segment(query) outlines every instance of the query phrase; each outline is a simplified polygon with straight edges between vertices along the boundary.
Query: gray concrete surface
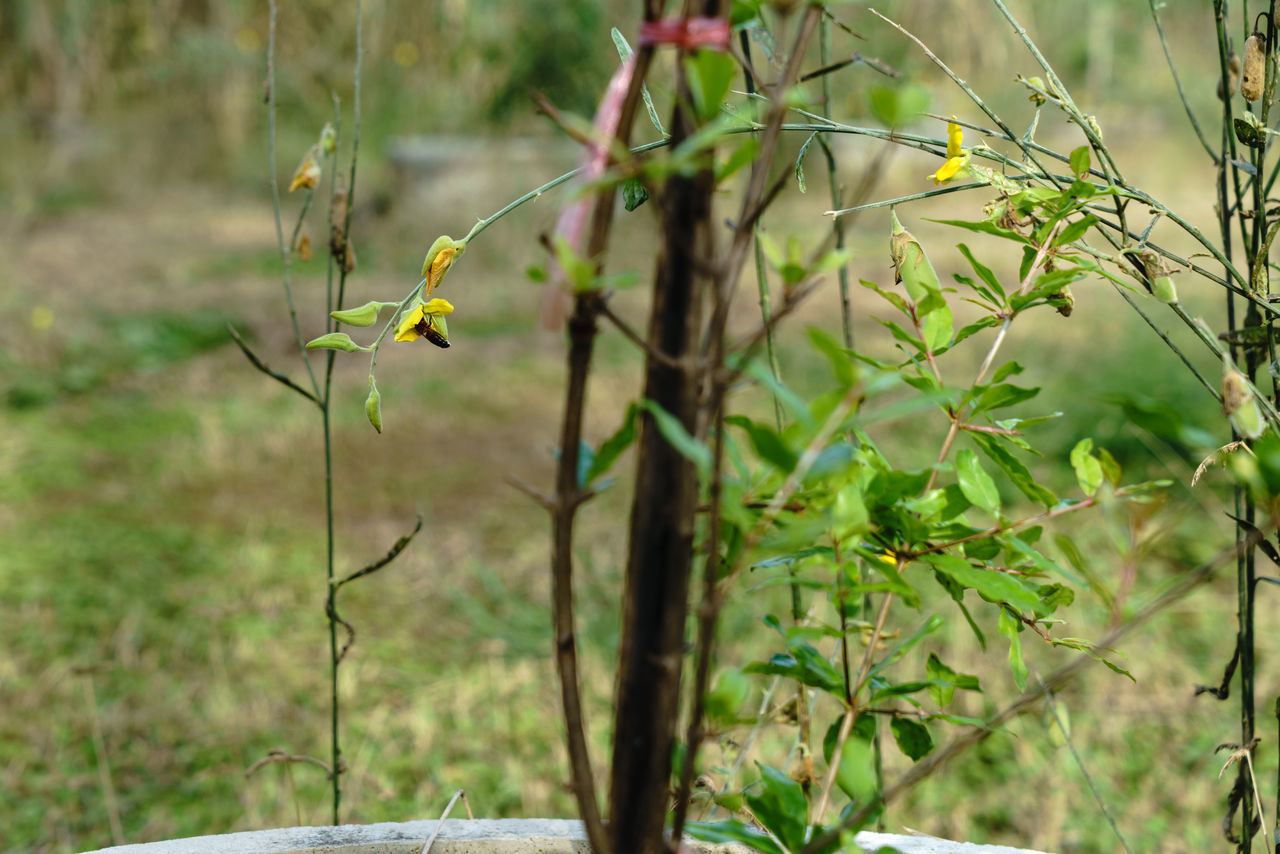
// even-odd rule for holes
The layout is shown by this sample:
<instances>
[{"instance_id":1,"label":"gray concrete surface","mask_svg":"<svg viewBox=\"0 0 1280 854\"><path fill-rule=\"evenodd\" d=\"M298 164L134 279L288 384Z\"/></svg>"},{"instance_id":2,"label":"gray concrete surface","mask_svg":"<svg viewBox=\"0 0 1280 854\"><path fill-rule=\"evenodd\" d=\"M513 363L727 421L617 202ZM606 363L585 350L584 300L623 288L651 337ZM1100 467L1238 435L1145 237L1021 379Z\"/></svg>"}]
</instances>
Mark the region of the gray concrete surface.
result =
<instances>
[{"instance_id":1,"label":"gray concrete surface","mask_svg":"<svg viewBox=\"0 0 1280 854\"><path fill-rule=\"evenodd\" d=\"M99 850L96 854L418 854L438 824L434 820L331 827L303 827L238 833L119 846ZM555 819L451 820L446 821L432 848L432 854L587 854L588 850L581 821ZM904 854L1044 854L1023 849L949 841L927 836L861 832L854 841L866 852L875 852L886 846ZM750 850L738 845L716 845L690 841L689 846L696 854L745 854Z\"/></svg>"}]
</instances>

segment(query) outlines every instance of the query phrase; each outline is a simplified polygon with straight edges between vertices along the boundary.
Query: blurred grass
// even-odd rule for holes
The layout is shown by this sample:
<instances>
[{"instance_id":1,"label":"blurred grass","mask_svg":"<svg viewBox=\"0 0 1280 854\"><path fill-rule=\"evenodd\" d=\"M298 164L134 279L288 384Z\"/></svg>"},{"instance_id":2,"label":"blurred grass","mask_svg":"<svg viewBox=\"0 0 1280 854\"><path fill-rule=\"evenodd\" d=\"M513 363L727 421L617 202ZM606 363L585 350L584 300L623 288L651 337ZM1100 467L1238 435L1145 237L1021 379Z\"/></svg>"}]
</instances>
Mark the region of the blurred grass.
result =
<instances>
[{"instance_id":1,"label":"blurred grass","mask_svg":"<svg viewBox=\"0 0 1280 854\"><path fill-rule=\"evenodd\" d=\"M325 783L316 768L295 767L296 797L279 765L242 775L272 747L321 757L327 741L320 449L313 410L251 369L221 333L231 320L273 366L301 376L281 298L261 164L259 80L266 21L258 4L190 4L192 9L67 2L18 4L1 18L0 88L22 107L0 113L0 187L13 203L0 209L0 263L7 272L0 445L0 851L70 852L111 844L109 810L118 810L128 842L326 820ZM545 516L502 479L550 482L562 367L559 344L533 332L538 292L523 279L555 210L546 200L514 215L472 246L444 287L457 306L449 352L393 347L379 362L387 433L377 438L362 417L363 366L340 358L335 406L340 572L374 560L423 513L424 534L394 565L343 590L340 609L360 634L342 673L349 821L435 817L453 790L464 787L478 815L570 815L547 608ZM369 12L364 141L355 231L361 265L349 301L398 298L410 287L425 245L556 173L559 154L477 191L479 177L417 196L391 179L382 146L390 134L465 130L548 135L512 93L546 82L556 101L587 112L612 60L606 25L631 19L629 6L556 5L591 54L516 37L527 20L496 4L391 4ZM1074 489L1065 456L1078 436L1091 435L1124 463L1129 476L1175 479L1159 513L1074 520L1066 525L1104 579L1133 573L1128 610L1226 542L1220 476L1192 492L1186 485L1207 437L1227 435L1210 401L1104 283L1083 282L1072 319L1047 313L1016 328L1005 354L1028 366L1020 383L1046 387L1027 413L1066 412L1037 431L1049 483L1063 495ZM1060 696L1079 749L1137 849L1192 852L1214 847L1225 792L1211 747L1233 737L1235 706L1189 695L1193 682L1215 682L1233 639L1234 585L1225 577L1124 645L1136 685L1099 667ZM1019 9L1083 101L1092 100L1131 177L1202 222L1212 221L1212 173L1187 138L1144 11L1094 2L1082 28L1066 3ZM889 813L890 826L1074 853L1116 849L1075 767L1032 714L956 763ZM586 697L596 762L605 761L620 544L627 513L625 460L618 485L584 509L579 549ZM282 14L282 170L289 170L329 111L329 88L345 92L352 41L339 3ZM1031 112L1006 75L1032 67L971 3L950 0L942 13L904 2L886 4L1001 107L1026 120ZM591 395L590 438L608 436L637 385L635 356L617 335L605 335ZM977 714L1013 691L999 646L984 658L961 622L932 641L954 668L980 674L989 694L963 700ZM1203 116L1212 109L1205 13L1169 12L1168 28ZM915 218L976 215L980 197L951 197L940 207L908 209L940 272L965 269L951 246L962 238L987 258L999 248ZM743 598L725 617L723 664L739 663L761 615L787 611L778 591ZM857 223L858 276L886 282L886 214L877 210ZM806 197L790 191L769 227L816 237L814 210L825 206L812 160ZM874 50L934 91L939 111L969 110L914 53L880 36ZM878 427L895 455L932 458L939 416ZM620 226L615 263L649 271L652 221L644 207ZM824 369L794 330L783 342L783 374L799 389L818 388ZM877 196L919 190L931 158L903 152L885 167ZM304 330L318 327L322 264L295 268ZM887 311L859 288L859 346L892 357L867 314ZM1155 397L1168 413L1151 435L1116 398ZM509 44L550 65L519 81L495 56ZM1096 638L1111 615L1081 602L1067 634ZM829 287L797 319L832 330L838 302ZM838 148L850 181L876 149L859 141ZM851 76L835 113L862 116L863 78ZM58 71L49 44L89 44L80 65ZM1215 319L1217 298L1180 284L1186 303ZM618 294L618 308L642 329L643 292ZM981 353L957 351L955 376L967 379ZM1272 780L1276 755L1264 741L1258 773ZM1045 671L1064 657L1035 647L1028 655ZM1259 697L1278 693L1260 654ZM789 732L777 732L763 749L778 762ZM734 730L707 765L733 757ZM103 757L116 795L114 808L99 779ZM104 732L105 758L93 749L94 726ZM889 750L890 774L905 761Z\"/></svg>"}]
</instances>

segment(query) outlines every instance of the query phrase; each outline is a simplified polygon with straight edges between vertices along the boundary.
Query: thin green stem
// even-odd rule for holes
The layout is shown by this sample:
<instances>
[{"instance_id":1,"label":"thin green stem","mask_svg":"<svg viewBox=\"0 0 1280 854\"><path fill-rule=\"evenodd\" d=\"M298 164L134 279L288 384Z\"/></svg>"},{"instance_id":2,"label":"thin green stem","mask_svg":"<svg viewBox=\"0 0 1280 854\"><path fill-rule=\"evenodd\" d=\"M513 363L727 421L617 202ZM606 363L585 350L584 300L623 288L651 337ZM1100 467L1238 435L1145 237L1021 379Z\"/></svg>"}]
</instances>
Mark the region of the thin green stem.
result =
<instances>
[{"instance_id":1,"label":"thin green stem","mask_svg":"<svg viewBox=\"0 0 1280 854\"><path fill-rule=\"evenodd\" d=\"M852 310L849 291L849 273L847 264L841 264L838 273L843 339L846 348L853 348L854 342ZM839 209L843 203L836 160L824 136L819 141L825 156L827 167L828 186L832 209ZM820 62L824 67L831 62L831 40L829 14L825 14L820 22L819 37ZM826 119L830 115L832 98L831 75L825 75L821 78L822 98L822 114ZM832 223L832 230L835 236L835 245L837 253L845 248L845 222L836 216Z\"/></svg>"},{"instance_id":2,"label":"thin green stem","mask_svg":"<svg viewBox=\"0 0 1280 854\"><path fill-rule=\"evenodd\" d=\"M297 346L311 381L312 390L316 398L320 399L320 387L306 352L291 287L292 246L312 197L310 190L305 200L302 213L294 230L294 235L289 244L285 244L275 150L276 134L275 59L277 8L275 0L269 0L269 29L267 59L267 92L268 126L267 155L277 243L283 269L282 278L288 308Z\"/></svg>"},{"instance_id":3,"label":"thin green stem","mask_svg":"<svg viewBox=\"0 0 1280 854\"><path fill-rule=\"evenodd\" d=\"M1155 0L1148 0L1149 9L1169 68L1175 84L1178 94L1190 123L1199 141L1211 158L1216 164L1219 160L1219 155L1212 150L1192 110L1179 77L1158 13Z\"/></svg>"},{"instance_id":4,"label":"thin green stem","mask_svg":"<svg viewBox=\"0 0 1280 854\"><path fill-rule=\"evenodd\" d=\"M1116 183L1124 185L1125 181L1096 128L1085 114L1079 109L1047 60L1019 22L1009 11L1002 0L991 0L995 6L1005 18L1045 73L1050 91L1059 101L1068 115L1081 129L1095 151L1101 155L1110 173L1114 174Z\"/></svg>"},{"instance_id":5,"label":"thin green stem","mask_svg":"<svg viewBox=\"0 0 1280 854\"><path fill-rule=\"evenodd\" d=\"M1008 139L1018 145L1027 159L1031 163L1043 173L1048 174L1048 170L1037 160L1033 148L1014 135L1012 131L1004 122L966 82L961 78L942 60L935 54L916 36L895 22L871 8L871 12L917 44L936 66L946 74L970 99L986 115L1002 130Z\"/></svg>"}]
</instances>

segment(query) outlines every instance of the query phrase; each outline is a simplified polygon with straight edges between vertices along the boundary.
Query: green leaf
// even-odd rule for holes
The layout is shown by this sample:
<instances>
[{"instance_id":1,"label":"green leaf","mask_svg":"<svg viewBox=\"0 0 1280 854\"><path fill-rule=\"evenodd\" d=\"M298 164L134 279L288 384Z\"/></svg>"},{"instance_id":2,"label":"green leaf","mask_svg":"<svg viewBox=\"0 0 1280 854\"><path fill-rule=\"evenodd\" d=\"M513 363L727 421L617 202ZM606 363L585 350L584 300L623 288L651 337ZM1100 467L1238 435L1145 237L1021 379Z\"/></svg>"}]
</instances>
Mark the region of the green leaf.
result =
<instances>
[{"instance_id":1,"label":"green leaf","mask_svg":"<svg viewBox=\"0 0 1280 854\"><path fill-rule=\"evenodd\" d=\"M583 477L583 485L588 486L599 477L608 471L621 454L632 444L636 436L636 426L639 407L633 403L628 408L622 424L614 434L601 443Z\"/></svg>"},{"instance_id":2,"label":"green leaf","mask_svg":"<svg viewBox=\"0 0 1280 854\"><path fill-rule=\"evenodd\" d=\"M896 716L892 718L890 726L896 742L903 753L916 762L931 751L934 745L933 740L926 726L921 722L907 718Z\"/></svg>"},{"instance_id":3,"label":"green leaf","mask_svg":"<svg viewBox=\"0 0 1280 854\"><path fill-rule=\"evenodd\" d=\"M718 675L714 688L706 695L704 708L708 719L721 725L736 723L738 710L746 701L751 691L750 680L738 669L726 669Z\"/></svg>"},{"instance_id":4,"label":"green leaf","mask_svg":"<svg viewBox=\"0 0 1280 854\"><path fill-rule=\"evenodd\" d=\"M801 640L793 640L788 643L789 653L780 653L772 655L768 662L754 662L744 667L744 672L766 675L778 675L793 679L842 697L844 690L843 678L825 658L806 642Z\"/></svg>"},{"instance_id":5,"label":"green leaf","mask_svg":"<svg viewBox=\"0 0 1280 854\"><path fill-rule=\"evenodd\" d=\"M700 49L691 57L686 58L685 65L695 110L704 121L713 118L719 113L721 105L728 93L731 81L736 71L736 62L730 54L723 52L706 49Z\"/></svg>"},{"instance_id":6,"label":"green leaf","mask_svg":"<svg viewBox=\"0 0 1280 854\"><path fill-rule=\"evenodd\" d=\"M747 364L743 370L745 374L761 384L779 401L790 416L800 422L809 430L816 426L809 404L798 395L788 386L776 377L768 365L758 360L753 360Z\"/></svg>"},{"instance_id":7,"label":"green leaf","mask_svg":"<svg viewBox=\"0 0 1280 854\"><path fill-rule=\"evenodd\" d=\"M761 790L747 795L746 799L755 818L781 841L785 848L794 852L804 847L808 808L803 790L799 784L780 771L757 762L761 775Z\"/></svg>"},{"instance_id":8,"label":"green leaf","mask_svg":"<svg viewBox=\"0 0 1280 854\"><path fill-rule=\"evenodd\" d=\"M1087 215L1080 219L1073 221L1060 231L1052 244L1052 248L1068 245L1081 238L1094 225L1099 221L1092 215Z\"/></svg>"},{"instance_id":9,"label":"green leaf","mask_svg":"<svg viewBox=\"0 0 1280 854\"><path fill-rule=\"evenodd\" d=\"M869 671L868 677L877 675L887 667L904 656L929 635L941 628L946 622L938 615L934 614L929 616L913 634L896 646Z\"/></svg>"},{"instance_id":10,"label":"green leaf","mask_svg":"<svg viewBox=\"0 0 1280 854\"><path fill-rule=\"evenodd\" d=\"M642 85L641 93L651 122L661 136L668 136L657 111L646 83ZM616 27L611 29L611 37L621 60L625 63L632 55L633 51L620 31Z\"/></svg>"},{"instance_id":11,"label":"green leaf","mask_svg":"<svg viewBox=\"0 0 1280 854\"><path fill-rule=\"evenodd\" d=\"M997 464L1018 490L1030 500L1043 505L1047 509L1052 507L1059 501L1052 491L1037 482L1027 467L1003 446L997 438L989 434L971 433L973 440L991 460Z\"/></svg>"},{"instance_id":12,"label":"green leaf","mask_svg":"<svg viewBox=\"0 0 1280 854\"><path fill-rule=\"evenodd\" d=\"M836 342L829 334L817 327L811 327L806 330L807 336L812 346L826 357L830 364L834 378L841 387L847 389L857 382L858 376L855 365L848 351Z\"/></svg>"},{"instance_id":13,"label":"green leaf","mask_svg":"<svg viewBox=\"0 0 1280 854\"><path fill-rule=\"evenodd\" d=\"M993 376L993 383L999 383L1006 379L1010 376L1022 373L1024 369L1017 361L1009 361L996 370Z\"/></svg>"},{"instance_id":14,"label":"green leaf","mask_svg":"<svg viewBox=\"0 0 1280 854\"><path fill-rule=\"evenodd\" d=\"M982 467L975 453L967 448L958 452L956 465L960 489L966 498L975 505L985 510L992 516L998 516L1000 508L1000 496L994 481Z\"/></svg>"},{"instance_id":15,"label":"green leaf","mask_svg":"<svg viewBox=\"0 0 1280 854\"><path fill-rule=\"evenodd\" d=\"M625 211L632 212L649 199L649 193L640 178L633 177L626 180L622 186L622 195Z\"/></svg>"},{"instance_id":16,"label":"green leaf","mask_svg":"<svg viewBox=\"0 0 1280 854\"><path fill-rule=\"evenodd\" d=\"M1069 159L1071 169L1074 175L1078 178L1083 178L1089 171L1091 165L1090 148L1086 145L1082 145L1071 152Z\"/></svg>"},{"instance_id":17,"label":"green leaf","mask_svg":"<svg viewBox=\"0 0 1280 854\"><path fill-rule=\"evenodd\" d=\"M371 348L359 346L345 333L334 332L323 335L306 343L306 349L332 349L347 352L355 352L360 351L369 352Z\"/></svg>"},{"instance_id":18,"label":"green leaf","mask_svg":"<svg viewBox=\"0 0 1280 854\"><path fill-rule=\"evenodd\" d=\"M987 267L976 259L968 247L963 243L956 246L970 264L976 274L997 294L1003 299L1007 296L998 279L991 269Z\"/></svg>"},{"instance_id":19,"label":"green leaf","mask_svg":"<svg viewBox=\"0 0 1280 854\"><path fill-rule=\"evenodd\" d=\"M1085 495L1090 496L1094 495L1103 481L1103 473L1101 464L1098 459L1091 454L1093 446L1092 439L1087 438L1079 440L1070 453L1070 462L1075 472L1078 485Z\"/></svg>"},{"instance_id":20,"label":"green leaf","mask_svg":"<svg viewBox=\"0 0 1280 854\"><path fill-rule=\"evenodd\" d=\"M943 348L951 342L953 331L953 321L952 314L948 306L944 302L941 307L932 311L925 315L921 324L923 341L931 352L936 352Z\"/></svg>"},{"instance_id":21,"label":"green leaf","mask_svg":"<svg viewBox=\"0 0 1280 854\"><path fill-rule=\"evenodd\" d=\"M753 136L748 135L734 147L724 161L717 165L715 172L715 181L719 183L754 161L758 152L758 140Z\"/></svg>"},{"instance_id":22,"label":"green leaf","mask_svg":"<svg viewBox=\"0 0 1280 854\"><path fill-rule=\"evenodd\" d=\"M974 232L988 234L1001 237L1024 244L1030 242L1027 237L1016 231L1001 228L993 223L984 221L946 220L925 218L926 220L963 229Z\"/></svg>"},{"instance_id":23,"label":"green leaf","mask_svg":"<svg viewBox=\"0 0 1280 854\"><path fill-rule=\"evenodd\" d=\"M684 426L677 418L650 399L645 399L638 405L652 416L655 426L666 441L685 458L694 464L702 475L706 475L711 469L712 457L710 449L704 444L690 435Z\"/></svg>"},{"instance_id":24,"label":"green leaf","mask_svg":"<svg viewBox=\"0 0 1280 854\"><path fill-rule=\"evenodd\" d=\"M1071 584L1078 586L1084 586L1084 582L1073 574L1035 549L1027 540L1033 532L1040 529L1033 528L1023 532L1021 536L1015 535L1004 535L1001 539L1011 560L1015 554L1024 558L1041 573L1059 575Z\"/></svg>"},{"instance_id":25,"label":"green leaf","mask_svg":"<svg viewBox=\"0 0 1280 854\"><path fill-rule=\"evenodd\" d=\"M998 622L998 632L1010 640L1009 665L1017 687L1019 691L1025 691L1028 672L1026 665L1023 659L1019 635L1022 628L1021 622L1006 610L1002 608Z\"/></svg>"},{"instance_id":26,"label":"green leaf","mask_svg":"<svg viewBox=\"0 0 1280 854\"><path fill-rule=\"evenodd\" d=\"M915 84L898 87L882 85L872 87L868 95L868 103L873 117L888 128L900 128L912 122L929 108L930 100L930 93L925 87Z\"/></svg>"},{"instance_id":27,"label":"green leaf","mask_svg":"<svg viewBox=\"0 0 1280 854\"><path fill-rule=\"evenodd\" d=\"M904 298L898 294L884 290L878 284L865 280L860 280L860 284L865 287L874 291L905 315L909 315L909 310L906 302Z\"/></svg>"},{"instance_id":28,"label":"green leaf","mask_svg":"<svg viewBox=\"0 0 1280 854\"><path fill-rule=\"evenodd\" d=\"M989 602L1006 603L1020 612L1032 612L1040 603L1039 596L1016 577L993 569L973 567L966 559L950 554L934 554L924 558L933 568L964 588L972 589Z\"/></svg>"},{"instance_id":29,"label":"green leaf","mask_svg":"<svg viewBox=\"0 0 1280 854\"><path fill-rule=\"evenodd\" d=\"M873 745L875 730L874 716L864 712L857 719L850 734L841 748L836 777L837 784L843 793L856 803L867 804L878 795L875 752ZM824 755L830 758L838 732L840 722L838 718L829 729L824 742Z\"/></svg>"},{"instance_id":30,"label":"green leaf","mask_svg":"<svg viewBox=\"0 0 1280 854\"><path fill-rule=\"evenodd\" d=\"M942 708L950 704L957 689L981 691L979 680L975 676L958 673L945 664L935 653L931 653L925 665L930 684L929 692L936 705Z\"/></svg>"},{"instance_id":31,"label":"green leaf","mask_svg":"<svg viewBox=\"0 0 1280 854\"><path fill-rule=\"evenodd\" d=\"M727 843L740 843L753 850L770 854L784 854L783 850L765 832L736 820L728 820L722 822L710 823L690 821L685 825L685 834L694 839L714 844Z\"/></svg>"},{"instance_id":32,"label":"green leaf","mask_svg":"<svg viewBox=\"0 0 1280 854\"><path fill-rule=\"evenodd\" d=\"M764 460L784 474L790 473L795 467L799 457L775 430L765 425L760 424L745 416L726 416L725 423L742 428L748 435L758 455Z\"/></svg>"},{"instance_id":33,"label":"green leaf","mask_svg":"<svg viewBox=\"0 0 1280 854\"><path fill-rule=\"evenodd\" d=\"M1036 611L1037 616L1043 618L1052 614L1060 607L1067 607L1074 601L1075 593L1071 588L1057 583L1039 586L1038 593L1041 599L1041 605Z\"/></svg>"},{"instance_id":34,"label":"green leaf","mask_svg":"<svg viewBox=\"0 0 1280 854\"><path fill-rule=\"evenodd\" d=\"M911 694L920 692L930 687L930 683L926 681L914 681L895 684L884 684L884 688L877 686L869 701L872 704L895 697L906 697ZM869 681L876 683L883 683L883 679L877 678Z\"/></svg>"},{"instance_id":35,"label":"green leaf","mask_svg":"<svg viewBox=\"0 0 1280 854\"><path fill-rule=\"evenodd\" d=\"M1011 406L1034 398L1040 391L1040 387L1026 388L1006 383L991 385L983 390L974 406L975 414L999 408Z\"/></svg>"},{"instance_id":36,"label":"green leaf","mask_svg":"<svg viewBox=\"0 0 1280 854\"><path fill-rule=\"evenodd\" d=\"M804 142L797 156L795 163L794 171L799 191L803 194L807 191L806 183L803 168L803 163L810 145L818 135L818 131L814 131Z\"/></svg>"}]
</instances>

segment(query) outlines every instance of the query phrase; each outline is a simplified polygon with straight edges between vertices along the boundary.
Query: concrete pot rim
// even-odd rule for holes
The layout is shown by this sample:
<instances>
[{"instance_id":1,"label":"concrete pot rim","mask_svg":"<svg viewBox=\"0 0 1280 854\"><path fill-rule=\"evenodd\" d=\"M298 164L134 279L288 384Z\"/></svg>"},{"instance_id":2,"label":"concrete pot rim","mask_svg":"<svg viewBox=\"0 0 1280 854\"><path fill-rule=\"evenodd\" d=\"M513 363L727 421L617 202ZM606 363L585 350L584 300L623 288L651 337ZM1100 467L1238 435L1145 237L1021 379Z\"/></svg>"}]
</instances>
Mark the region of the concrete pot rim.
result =
<instances>
[{"instance_id":1,"label":"concrete pot rim","mask_svg":"<svg viewBox=\"0 0 1280 854\"><path fill-rule=\"evenodd\" d=\"M85 854L417 854L439 824L435 819L362 825L286 828L187 838L112 847ZM581 821L565 819L447 819L433 845L432 854L566 854L587 851L585 835ZM904 854L1044 854L1026 849L948 841L928 836L863 832L854 841L867 853L887 846ZM712 845L690 841L690 847L700 854L745 854L750 850L740 845Z\"/></svg>"}]
</instances>

